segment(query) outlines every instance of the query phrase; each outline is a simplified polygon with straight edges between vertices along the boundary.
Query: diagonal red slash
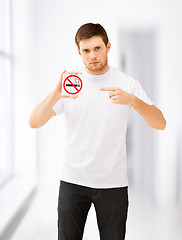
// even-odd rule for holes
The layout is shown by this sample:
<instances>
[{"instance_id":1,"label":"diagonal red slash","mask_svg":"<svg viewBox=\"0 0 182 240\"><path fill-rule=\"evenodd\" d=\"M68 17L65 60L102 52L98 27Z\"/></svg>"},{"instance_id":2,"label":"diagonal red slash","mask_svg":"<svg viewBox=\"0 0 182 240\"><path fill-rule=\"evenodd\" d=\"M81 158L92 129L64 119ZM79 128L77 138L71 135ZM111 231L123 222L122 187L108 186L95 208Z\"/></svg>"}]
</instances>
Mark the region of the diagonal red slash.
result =
<instances>
[{"instance_id":1,"label":"diagonal red slash","mask_svg":"<svg viewBox=\"0 0 182 240\"><path fill-rule=\"evenodd\" d=\"M77 89L71 81L71 79L70 81L68 77L67 79L78 92L80 90L78 89Z\"/></svg>"}]
</instances>

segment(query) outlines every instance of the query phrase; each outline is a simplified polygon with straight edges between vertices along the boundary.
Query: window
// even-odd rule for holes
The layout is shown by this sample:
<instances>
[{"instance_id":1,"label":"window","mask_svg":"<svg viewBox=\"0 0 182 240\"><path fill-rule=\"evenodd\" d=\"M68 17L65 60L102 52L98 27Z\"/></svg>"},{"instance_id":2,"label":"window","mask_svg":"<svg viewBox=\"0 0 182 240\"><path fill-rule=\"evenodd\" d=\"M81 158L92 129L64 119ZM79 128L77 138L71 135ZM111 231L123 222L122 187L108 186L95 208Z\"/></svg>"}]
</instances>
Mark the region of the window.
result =
<instances>
[{"instance_id":1,"label":"window","mask_svg":"<svg viewBox=\"0 0 182 240\"><path fill-rule=\"evenodd\" d=\"M13 167L12 160L12 89L12 67L11 44L11 21L10 0L0 0L0 187L12 174Z\"/></svg>"}]
</instances>

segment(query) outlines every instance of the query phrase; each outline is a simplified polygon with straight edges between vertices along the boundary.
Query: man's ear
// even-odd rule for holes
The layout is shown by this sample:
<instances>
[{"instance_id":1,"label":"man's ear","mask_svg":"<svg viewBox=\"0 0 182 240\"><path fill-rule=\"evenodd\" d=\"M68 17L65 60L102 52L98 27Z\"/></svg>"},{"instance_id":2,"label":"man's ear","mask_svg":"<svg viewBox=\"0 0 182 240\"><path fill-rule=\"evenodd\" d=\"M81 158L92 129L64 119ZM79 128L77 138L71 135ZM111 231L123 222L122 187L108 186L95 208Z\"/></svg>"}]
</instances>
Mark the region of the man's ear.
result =
<instances>
[{"instance_id":1,"label":"man's ear","mask_svg":"<svg viewBox=\"0 0 182 240\"><path fill-rule=\"evenodd\" d=\"M81 57L81 54L80 49L77 49L78 52Z\"/></svg>"},{"instance_id":2,"label":"man's ear","mask_svg":"<svg viewBox=\"0 0 182 240\"><path fill-rule=\"evenodd\" d=\"M109 42L108 41L107 48L107 54L109 52L111 47L111 43Z\"/></svg>"}]
</instances>

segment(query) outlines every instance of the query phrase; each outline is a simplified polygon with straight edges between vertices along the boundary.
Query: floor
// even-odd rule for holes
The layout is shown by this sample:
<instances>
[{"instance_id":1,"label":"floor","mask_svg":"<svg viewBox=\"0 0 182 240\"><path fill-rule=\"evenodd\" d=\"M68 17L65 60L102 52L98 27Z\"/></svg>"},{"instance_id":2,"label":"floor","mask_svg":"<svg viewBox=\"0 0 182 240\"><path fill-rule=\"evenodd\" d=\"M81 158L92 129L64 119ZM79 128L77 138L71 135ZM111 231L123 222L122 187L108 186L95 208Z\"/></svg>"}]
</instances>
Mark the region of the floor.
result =
<instances>
[{"instance_id":1,"label":"floor","mask_svg":"<svg viewBox=\"0 0 182 240\"><path fill-rule=\"evenodd\" d=\"M130 201L127 224L126 240L182 240L182 209L176 206L166 210L158 210L141 194L136 194L131 188L129 191L129 201ZM28 211L24 217L21 223L16 230L11 240L20 240L24 239L29 240L57 240L57 200L59 185L60 183L50 182L39 187L39 189ZM97 226L95 213L93 204L88 215L84 233L83 240L100 240Z\"/></svg>"}]
</instances>

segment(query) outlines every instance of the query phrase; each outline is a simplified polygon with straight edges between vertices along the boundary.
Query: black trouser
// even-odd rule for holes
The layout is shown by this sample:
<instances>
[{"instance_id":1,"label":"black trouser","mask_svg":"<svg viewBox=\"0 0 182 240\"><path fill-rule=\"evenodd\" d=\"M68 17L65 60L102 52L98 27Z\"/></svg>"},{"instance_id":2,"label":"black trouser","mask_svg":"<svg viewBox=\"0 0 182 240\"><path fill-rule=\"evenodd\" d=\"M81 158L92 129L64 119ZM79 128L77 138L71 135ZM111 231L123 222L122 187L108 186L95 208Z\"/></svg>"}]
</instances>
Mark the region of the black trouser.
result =
<instances>
[{"instance_id":1,"label":"black trouser","mask_svg":"<svg viewBox=\"0 0 182 240\"><path fill-rule=\"evenodd\" d=\"M99 189L91 188L61 181L60 180L60 185L58 205L58 240L82 240L84 228L86 221L87 215L92 203L93 203L96 211L97 221L101 240L124 240L125 236L127 214L128 208L128 187L121 187L105 189Z\"/></svg>"}]
</instances>

